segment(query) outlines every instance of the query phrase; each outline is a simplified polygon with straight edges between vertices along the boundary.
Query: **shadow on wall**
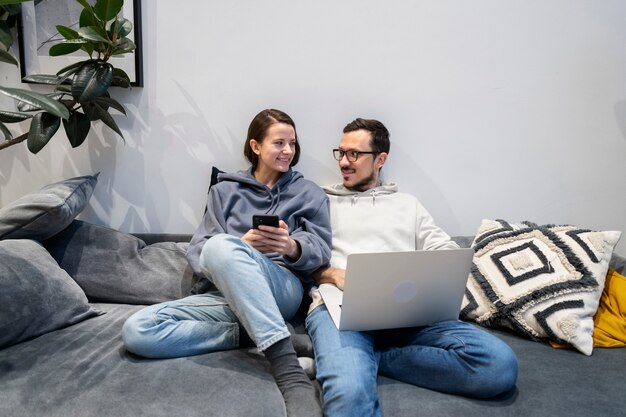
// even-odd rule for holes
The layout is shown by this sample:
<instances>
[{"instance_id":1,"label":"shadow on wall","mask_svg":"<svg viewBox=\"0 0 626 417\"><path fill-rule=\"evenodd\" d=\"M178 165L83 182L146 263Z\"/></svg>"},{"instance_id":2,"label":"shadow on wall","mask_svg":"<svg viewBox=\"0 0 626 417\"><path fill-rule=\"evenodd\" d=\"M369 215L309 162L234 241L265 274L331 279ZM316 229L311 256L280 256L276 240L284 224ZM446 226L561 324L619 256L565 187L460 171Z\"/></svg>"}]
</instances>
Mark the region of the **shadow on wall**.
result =
<instances>
[{"instance_id":1,"label":"shadow on wall","mask_svg":"<svg viewBox=\"0 0 626 417\"><path fill-rule=\"evenodd\" d=\"M0 151L0 201L3 201L4 197L1 193L3 188L16 179L11 177L11 173L13 173L17 163L23 165L26 172L31 172L31 162L29 157L30 153L24 143L6 148ZM15 132L18 130L12 126L11 131Z\"/></svg>"},{"instance_id":2,"label":"shadow on wall","mask_svg":"<svg viewBox=\"0 0 626 417\"><path fill-rule=\"evenodd\" d=\"M56 135L50 140L50 144L36 155L30 153L25 142L0 151L0 193L5 186L12 190L19 190L19 195L9 197L0 194L0 201L9 200L14 200L29 192L36 190L50 183L81 175L93 174L101 170L102 166L115 166L116 155L114 150L121 140L113 131L100 133L100 129L91 129L85 144L78 148L73 149L69 143L62 127ZM105 188L107 177L99 177L100 187ZM88 158L86 154L96 154L99 156ZM16 178L16 174L29 177L27 178ZM27 125L19 127L24 131L28 129ZM98 163L93 163L94 159ZM15 186L21 184L19 188Z\"/></svg>"},{"instance_id":3,"label":"shadow on wall","mask_svg":"<svg viewBox=\"0 0 626 417\"><path fill-rule=\"evenodd\" d=\"M165 114L157 103L159 96L157 62L157 53L150 50L150 40L157 38L157 14L146 8L143 12L144 30L144 68L156 70L146 72L145 88L120 91L120 100L127 109L128 118L121 117L118 124L125 133L126 144L117 144L119 156L100 146L90 150L90 159L94 171L101 171L99 183L92 197L92 202L82 217L88 220L109 225L120 230L135 232L166 231L169 224L175 224L176 231L195 230L206 203L206 191L210 182L211 163L206 160L218 160L219 155L225 155L225 146L233 142L231 137L218 137L191 93L175 82L186 103L184 112ZM191 188L205 190L199 194L189 192L190 188L174 181L185 181L189 172L203 172L206 176L192 180L198 185ZM180 161L185 161L182 167Z\"/></svg>"},{"instance_id":4,"label":"shadow on wall","mask_svg":"<svg viewBox=\"0 0 626 417\"><path fill-rule=\"evenodd\" d=\"M201 203L197 202L199 196L188 195L188 189L171 183L173 176L184 182L185 172L206 172L206 178L198 178L198 183L206 184L206 191L210 181L211 165L198 159L197 153L222 155L225 142L216 136L191 95L179 85L180 90L194 112L165 114L156 106L141 106L140 101L148 98L133 94L127 99L133 103L125 102L130 116L118 124L127 133L126 144L119 144L121 157L116 159L107 148L100 146L90 147L90 157L93 167L102 166L99 184L94 193L91 206L84 214L84 219L91 218L123 231L137 232L164 231L173 215L183 219L184 227L192 231L198 224L197 215L202 212L207 197L201 195ZM185 166L175 166L182 159L173 157L175 152L185 154ZM117 218L109 219L113 209Z\"/></svg>"}]
</instances>

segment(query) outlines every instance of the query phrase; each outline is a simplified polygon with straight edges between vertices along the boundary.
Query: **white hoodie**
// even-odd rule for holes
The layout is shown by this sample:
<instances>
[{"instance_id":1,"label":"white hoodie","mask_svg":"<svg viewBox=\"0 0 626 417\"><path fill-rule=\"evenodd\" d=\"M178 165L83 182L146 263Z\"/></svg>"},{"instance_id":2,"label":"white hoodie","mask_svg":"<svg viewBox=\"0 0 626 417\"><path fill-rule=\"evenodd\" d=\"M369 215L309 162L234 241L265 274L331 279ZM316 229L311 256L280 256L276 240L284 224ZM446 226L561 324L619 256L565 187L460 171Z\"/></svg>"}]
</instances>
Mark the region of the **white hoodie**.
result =
<instances>
[{"instance_id":1,"label":"white hoodie","mask_svg":"<svg viewBox=\"0 0 626 417\"><path fill-rule=\"evenodd\" d=\"M397 183L386 183L364 192L349 190L341 184L321 187L328 195L330 203L330 218L332 234L332 244L331 267L345 269L348 255L352 253L365 253L380 252L447 249L458 248L457 244L451 240L449 235L436 225L431 215L413 195L398 192ZM309 313L324 302L316 286L309 291L312 299L309 309Z\"/></svg>"},{"instance_id":2,"label":"white hoodie","mask_svg":"<svg viewBox=\"0 0 626 417\"><path fill-rule=\"evenodd\" d=\"M413 195L399 192L396 183L386 183L375 188L362 192L349 190L341 184L322 187L330 199L330 215L332 235L332 249L331 266L345 269L347 254L354 253L447 249L459 247L456 243L450 240L450 236L435 224L431 215Z\"/></svg>"}]
</instances>

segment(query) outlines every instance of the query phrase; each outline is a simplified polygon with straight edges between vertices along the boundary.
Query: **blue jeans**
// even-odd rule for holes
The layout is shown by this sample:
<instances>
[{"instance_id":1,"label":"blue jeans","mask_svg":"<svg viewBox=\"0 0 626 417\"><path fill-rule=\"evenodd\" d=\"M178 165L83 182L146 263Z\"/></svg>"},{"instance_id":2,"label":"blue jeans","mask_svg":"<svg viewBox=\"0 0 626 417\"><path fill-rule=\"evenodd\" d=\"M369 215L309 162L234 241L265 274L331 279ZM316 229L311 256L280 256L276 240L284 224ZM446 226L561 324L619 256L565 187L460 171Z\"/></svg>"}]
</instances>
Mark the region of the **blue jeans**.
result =
<instances>
[{"instance_id":1,"label":"blue jeans","mask_svg":"<svg viewBox=\"0 0 626 417\"><path fill-rule=\"evenodd\" d=\"M509 346L496 337L462 321L446 321L422 327L362 332L337 330L325 306L321 304L306 317L306 325L313 342L317 371L317 378L323 387L324 416L381 416L377 392L377 374L411 384L442 392L480 398L488 398L510 390L514 387L517 377L517 359Z\"/></svg>"},{"instance_id":2,"label":"blue jeans","mask_svg":"<svg viewBox=\"0 0 626 417\"><path fill-rule=\"evenodd\" d=\"M182 299L149 306L137 312L127 319L121 332L127 349L135 354L152 358L165 358L186 356L239 347L241 325L261 351L280 340L289 337L290 333L285 322L294 316L302 300L303 290L300 280L291 272L275 264L262 254L240 239L226 234L219 234L205 242L200 258L200 264L220 292L194 295Z\"/></svg>"}]
</instances>

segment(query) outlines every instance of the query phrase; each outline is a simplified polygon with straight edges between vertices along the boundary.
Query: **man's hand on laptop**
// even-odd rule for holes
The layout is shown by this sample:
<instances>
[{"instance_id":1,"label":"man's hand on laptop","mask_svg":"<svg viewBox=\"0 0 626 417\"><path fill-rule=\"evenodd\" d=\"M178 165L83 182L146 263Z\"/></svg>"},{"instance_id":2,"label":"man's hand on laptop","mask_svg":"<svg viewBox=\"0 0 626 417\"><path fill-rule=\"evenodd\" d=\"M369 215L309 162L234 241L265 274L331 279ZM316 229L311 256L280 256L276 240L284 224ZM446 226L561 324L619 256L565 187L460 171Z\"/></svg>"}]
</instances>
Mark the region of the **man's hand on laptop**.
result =
<instances>
[{"instance_id":1,"label":"man's hand on laptop","mask_svg":"<svg viewBox=\"0 0 626 417\"><path fill-rule=\"evenodd\" d=\"M343 289L344 285L345 273L345 269L333 268L323 268L315 272L313 276L315 281L318 285L326 283L334 285L340 289Z\"/></svg>"}]
</instances>

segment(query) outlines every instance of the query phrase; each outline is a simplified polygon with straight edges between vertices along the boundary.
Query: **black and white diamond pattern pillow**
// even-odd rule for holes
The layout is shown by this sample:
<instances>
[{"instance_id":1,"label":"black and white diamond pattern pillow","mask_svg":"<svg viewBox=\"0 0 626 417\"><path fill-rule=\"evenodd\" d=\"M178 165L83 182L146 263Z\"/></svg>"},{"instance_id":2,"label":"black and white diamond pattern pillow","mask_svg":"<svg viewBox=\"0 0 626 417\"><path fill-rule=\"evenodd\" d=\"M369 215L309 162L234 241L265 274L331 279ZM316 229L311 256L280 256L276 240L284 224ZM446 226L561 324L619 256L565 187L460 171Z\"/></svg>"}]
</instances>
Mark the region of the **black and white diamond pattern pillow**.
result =
<instances>
[{"instance_id":1,"label":"black and white diamond pattern pillow","mask_svg":"<svg viewBox=\"0 0 626 417\"><path fill-rule=\"evenodd\" d=\"M618 231L592 231L571 226L539 225L530 222L510 223L503 220L483 220L472 245L476 251L462 306L461 317L491 327L507 327L536 340L549 340L568 343L586 355L591 355L593 347L593 317L597 309L613 249L622 234Z\"/></svg>"}]
</instances>

